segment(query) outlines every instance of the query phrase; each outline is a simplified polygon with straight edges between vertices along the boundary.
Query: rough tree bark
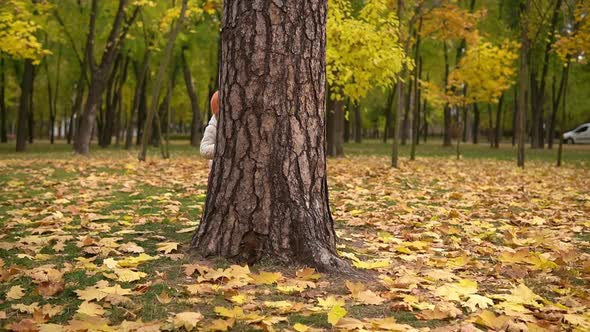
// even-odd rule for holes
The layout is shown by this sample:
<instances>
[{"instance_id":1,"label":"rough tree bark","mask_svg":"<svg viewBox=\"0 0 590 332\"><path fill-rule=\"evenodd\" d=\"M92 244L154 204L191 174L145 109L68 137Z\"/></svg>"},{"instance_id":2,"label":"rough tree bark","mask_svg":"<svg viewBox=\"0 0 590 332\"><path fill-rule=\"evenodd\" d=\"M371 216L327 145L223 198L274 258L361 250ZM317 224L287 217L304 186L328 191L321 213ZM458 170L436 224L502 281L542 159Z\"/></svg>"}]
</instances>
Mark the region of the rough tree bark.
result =
<instances>
[{"instance_id":1,"label":"rough tree bark","mask_svg":"<svg viewBox=\"0 0 590 332\"><path fill-rule=\"evenodd\" d=\"M183 47L181 54L181 59L182 63L183 73L184 80L191 104L192 116L190 138L190 144L194 147L198 146L201 138L201 112L198 103L198 98L194 86L192 74L190 68L186 59L185 53L186 49Z\"/></svg>"},{"instance_id":2,"label":"rough tree bark","mask_svg":"<svg viewBox=\"0 0 590 332\"><path fill-rule=\"evenodd\" d=\"M336 236L329 207L324 140L325 115L325 61L327 0L246 1L226 0L222 20L222 43L220 81L221 114L217 135L217 146L208 188L208 195L202 221L193 237L192 246L205 256L219 255L252 263L266 255L285 263L298 262L312 266L321 271L341 273L352 270L346 261L338 257L336 250Z\"/></svg>"}]
</instances>

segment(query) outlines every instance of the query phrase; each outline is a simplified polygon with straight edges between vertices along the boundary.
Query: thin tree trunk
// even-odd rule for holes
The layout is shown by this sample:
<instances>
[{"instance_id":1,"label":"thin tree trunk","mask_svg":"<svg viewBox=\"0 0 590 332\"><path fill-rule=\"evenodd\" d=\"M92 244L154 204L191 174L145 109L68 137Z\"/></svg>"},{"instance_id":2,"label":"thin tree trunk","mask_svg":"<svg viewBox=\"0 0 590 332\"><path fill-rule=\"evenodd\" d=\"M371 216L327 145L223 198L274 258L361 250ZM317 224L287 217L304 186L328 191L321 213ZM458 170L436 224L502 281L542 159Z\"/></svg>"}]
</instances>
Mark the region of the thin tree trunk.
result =
<instances>
[{"instance_id":1,"label":"thin tree trunk","mask_svg":"<svg viewBox=\"0 0 590 332\"><path fill-rule=\"evenodd\" d=\"M428 100L424 99L423 104L422 111L423 109L423 128L424 126L423 135L423 142L426 143L427 143L428 135L429 131L428 130L429 126L428 117L428 106L427 101Z\"/></svg>"},{"instance_id":2,"label":"thin tree trunk","mask_svg":"<svg viewBox=\"0 0 590 332\"><path fill-rule=\"evenodd\" d=\"M354 107L355 118L354 125L354 138L356 143L362 143L362 119L361 108L359 103L356 103Z\"/></svg>"},{"instance_id":3,"label":"thin tree trunk","mask_svg":"<svg viewBox=\"0 0 590 332\"><path fill-rule=\"evenodd\" d=\"M8 140L7 129L7 125L6 121L7 115L6 100L5 93L6 87L5 64L5 59L0 56L0 142L5 144Z\"/></svg>"},{"instance_id":4,"label":"thin tree trunk","mask_svg":"<svg viewBox=\"0 0 590 332\"><path fill-rule=\"evenodd\" d=\"M567 69L568 71L569 64L563 67L558 90L555 94L555 79L554 77L553 84L552 111L547 139L548 143L548 148L552 150L555 136L557 116L558 111L561 97L562 97L565 86L565 76Z\"/></svg>"},{"instance_id":5,"label":"thin tree trunk","mask_svg":"<svg viewBox=\"0 0 590 332\"><path fill-rule=\"evenodd\" d=\"M331 144L328 144L328 156L335 157L341 156L345 153L343 149L344 143L344 100L335 100L333 103L333 112L330 114L333 127L330 133L331 138L330 139Z\"/></svg>"},{"instance_id":6,"label":"thin tree trunk","mask_svg":"<svg viewBox=\"0 0 590 332\"><path fill-rule=\"evenodd\" d=\"M452 123L451 114L451 110L447 102L444 106L444 127L443 142L443 146L451 146L452 144L451 139L452 141L451 132L451 121ZM444 75L444 86L446 87L448 83L449 70L449 66L448 51L446 42L443 42L444 48L444 60L445 66Z\"/></svg>"},{"instance_id":7,"label":"thin tree trunk","mask_svg":"<svg viewBox=\"0 0 590 332\"><path fill-rule=\"evenodd\" d=\"M30 89L28 93L29 101L29 109L28 116L29 114L28 123L28 141L31 145L34 141L35 126L34 109L34 94L35 72L35 68L33 65L32 72L32 78L30 82Z\"/></svg>"},{"instance_id":8,"label":"thin tree trunk","mask_svg":"<svg viewBox=\"0 0 590 332\"><path fill-rule=\"evenodd\" d=\"M257 3L238 0L225 0L222 24L222 54L220 82L220 95L221 107L216 154L213 164L203 218L193 238L192 246L204 256L218 255L253 263L266 255L285 263L302 263L322 271L340 273L354 273L349 264L338 256L336 249L336 236L329 207L324 145L325 77L325 31L327 0L287 0L274 3L278 10L273 11L268 7L257 7ZM268 42L271 37L282 42ZM250 38L252 30L259 32ZM257 123L256 130L248 130Z\"/></svg>"},{"instance_id":9,"label":"thin tree trunk","mask_svg":"<svg viewBox=\"0 0 590 332\"><path fill-rule=\"evenodd\" d=\"M139 124L140 120L138 111L143 88L144 84L145 76L147 72L147 68L149 65L149 49L145 50L145 52L141 66L140 68L138 64L134 59L133 64L136 81L134 96L133 100L127 121L126 132L125 145L125 149L128 150L130 149L133 141L133 120L136 114L138 114L137 125L138 125L137 129L139 133Z\"/></svg>"},{"instance_id":10,"label":"thin tree trunk","mask_svg":"<svg viewBox=\"0 0 590 332\"><path fill-rule=\"evenodd\" d=\"M518 117L518 124L517 128L518 134L518 143L517 166L524 168L525 162L525 149L526 127L526 109L528 62L528 51L529 47L528 30L530 0L520 0L520 13L522 18L521 27L521 44L520 54L519 77Z\"/></svg>"},{"instance_id":11,"label":"thin tree trunk","mask_svg":"<svg viewBox=\"0 0 590 332\"><path fill-rule=\"evenodd\" d=\"M31 99L30 95L32 94L34 70L32 60L27 59L24 63L24 69L21 82L21 91L17 123L16 136L16 152L25 152L28 136L28 130L29 114L31 111Z\"/></svg>"},{"instance_id":12,"label":"thin tree trunk","mask_svg":"<svg viewBox=\"0 0 590 332\"><path fill-rule=\"evenodd\" d=\"M397 86L397 82L392 88L388 96L385 112L386 119L385 126L384 130L383 143L386 143L388 138L390 137L393 131L392 129L393 115L392 113L393 107L395 101L395 97Z\"/></svg>"},{"instance_id":13,"label":"thin tree trunk","mask_svg":"<svg viewBox=\"0 0 590 332\"><path fill-rule=\"evenodd\" d=\"M569 57L566 62L566 66L563 71L564 81L562 103L562 109L560 125L560 133L557 160L556 166L559 167L562 165L563 145L563 135L567 127L566 118L566 103L567 91L568 89L567 84L569 76Z\"/></svg>"},{"instance_id":14,"label":"thin tree trunk","mask_svg":"<svg viewBox=\"0 0 590 332\"><path fill-rule=\"evenodd\" d=\"M350 141L351 131L351 123L350 119L352 115L351 114L351 104L349 99L347 99L346 105L344 111L344 128L343 137L344 143L348 143Z\"/></svg>"},{"instance_id":15,"label":"thin tree trunk","mask_svg":"<svg viewBox=\"0 0 590 332\"><path fill-rule=\"evenodd\" d=\"M473 126L472 130L473 130L472 134L473 140L473 144L479 144L479 140L480 122L480 113L479 108L477 103L474 103L473 106L474 115Z\"/></svg>"},{"instance_id":16,"label":"thin tree trunk","mask_svg":"<svg viewBox=\"0 0 590 332\"><path fill-rule=\"evenodd\" d=\"M501 138L502 134L502 116L504 100L504 93L502 93L500 97L497 109L496 118L496 122L494 139L494 143L493 147L497 149L499 148Z\"/></svg>"},{"instance_id":17,"label":"thin tree trunk","mask_svg":"<svg viewBox=\"0 0 590 332\"><path fill-rule=\"evenodd\" d=\"M489 103L487 104L488 118L488 132L487 130L488 136L488 144L489 142L491 148L495 147L494 146L494 129L492 105Z\"/></svg>"},{"instance_id":18,"label":"thin tree trunk","mask_svg":"<svg viewBox=\"0 0 590 332\"><path fill-rule=\"evenodd\" d=\"M411 120L410 118L412 113L413 103L413 91L414 79L410 77L407 87L408 87L406 96L403 119L402 126L401 141L401 145L404 146L407 144L407 140L410 134L410 126Z\"/></svg>"},{"instance_id":19,"label":"thin tree trunk","mask_svg":"<svg viewBox=\"0 0 590 332\"><path fill-rule=\"evenodd\" d=\"M201 112L198 103L198 98L195 90L192 76L188 62L187 64L185 53L186 49L183 48L181 54L181 59L182 63L183 73L184 80L191 105L192 115L191 127L190 136L190 142L191 146L195 147L199 146L199 144L201 137Z\"/></svg>"},{"instance_id":20,"label":"thin tree trunk","mask_svg":"<svg viewBox=\"0 0 590 332\"><path fill-rule=\"evenodd\" d=\"M516 146L517 136L517 129L518 101L518 88L516 85L514 88L514 100L513 104L512 121L512 147Z\"/></svg>"},{"instance_id":21,"label":"thin tree trunk","mask_svg":"<svg viewBox=\"0 0 590 332\"><path fill-rule=\"evenodd\" d=\"M420 109L421 99L418 81L421 77L422 68L422 64L421 57L417 57L417 61L415 73L414 86L414 113L412 117L412 136L411 145L410 160L415 160L416 152L416 146L419 140L419 129ZM419 51L419 38L416 47L417 48L416 55L418 55Z\"/></svg>"},{"instance_id":22,"label":"thin tree trunk","mask_svg":"<svg viewBox=\"0 0 590 332\"><path fill-rule=\"evenodd\" d=\"M531 143L533 148L543 148L545 135L544 130L544 111L546 96L546 87L547 75L549 68L549 58L555 38L555 33L561 7L562 3L562 0L555 0L551 22L549 29L549 35L546 41L544 50L543 63L539 84L531 87L531 94L532 96L531 103L533 114L533 121L532 126L533 134Z\"/></svg>"},{"instance_id":23,"label":"thin tree trunk","mask_svg":"<svg viewBox=\"0 0 590 332\"><path fill-rule=\"evenodd\" d=\"M141 161L145 161L147 152L148 139L149 139L153 121L154 115L157 111L158 103L160 96L162 85L165 78L166 71L169 66L174 46L177 36L181 31L185 13L187 8L187 0L183 0L179 17L173 27L171 27L168 37L167 43L162 58L154 86L153 87L151 93L152 99L149 110L147 115L142 139L142 143L138 158Z\"/></svg>"}]
</instances>

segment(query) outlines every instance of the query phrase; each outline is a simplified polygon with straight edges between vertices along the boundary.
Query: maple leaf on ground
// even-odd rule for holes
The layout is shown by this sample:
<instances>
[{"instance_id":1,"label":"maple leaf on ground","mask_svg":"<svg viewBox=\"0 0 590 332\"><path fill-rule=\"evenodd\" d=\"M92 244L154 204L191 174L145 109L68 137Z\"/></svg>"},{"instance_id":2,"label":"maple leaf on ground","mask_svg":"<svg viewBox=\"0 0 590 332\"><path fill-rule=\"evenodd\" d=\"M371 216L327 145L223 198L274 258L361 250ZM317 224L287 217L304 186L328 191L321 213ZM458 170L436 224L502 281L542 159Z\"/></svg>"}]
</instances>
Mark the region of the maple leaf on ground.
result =
<instances>
[{"instance_id":1,"label":"maple leaf on ground","mask_svg":"<svg viewBox=\"0 0 590 332\"><path fill-rule=\"evenodd\" d=\"M460 310L451 303L438 303L435 307L435 309L431 310L430 309L422 311L415 316L418 318L424 320L441 320L451 318L455 318L462 315L462 311Z\"/></svg>"},{"instance_id":2,"label":"maple leaf on ground","mask_svg":"<svg viewBox=\"0 0 590 332\"><path fill-rule=\"evenodd\" d=\"M356 267L363 269L375 269L386 268L390 266L391 264L391 260L387 259L384 259L380 260L359 261L353 261L353 265Z\"/></svg>"},{"instance_id":3,"label":"maple leaf on ground","mask_svg":"<svg viewBox=\"0 0 590 332\"><path fill-rule=\"evenodd\" d=\"M332 326L336 326L342 317L346 316L347 312L343 307L339 306L333 306L330 310L327 315L328 321Z\"/></svg>"},{"instance_id":4,"label":"maple leaf on ground","mask_svg":"<svg viewBox=\"0 0 590 332\"><path fill-rule=\"evenodd\" d=\"M15 304L11 305L11 308L20 312L25 313L33 314L35 311L40 310L39 303L35 302L28 305L22 304L24 303Z\"/></svg>"},{"instance_id":5,"label":"maple leaf on ground","mask_svg":"<svg viewBox=\"0 0 590 332\"><path fill-rule=\"evenodd\" d=\"M135 243L133 242L128 242L124 244L120 246L119 246L118 250L123 252L130 253L141 253L145 252L144 248L143 248Z\"/></svg>"},{"instance_id":6,"label":"maple leaf on ground","mask_svg":"<svg viewBox=\"0 0 590 332\"><path fill-rule=\"evenodd\" d=\"M324 299L320 298L317 299L318 303L319 306L324 309L330 309L335 306L341 306L341 307L345 305L345 301L342 299L338 299L334 296L331 295Z\"/></svg>"},{"instance_id":7,"label":"maple leaf on ground","mask_svg":"<svg viewBox=\"0 0 590 332\"><path fill-rule=\"evenodd\" d=\"M491 328L495 330L501 330L510 321L510 317L504 315L496 316L492 311L484 310L476 317L474 323Z\"/></svg>"},{"instance_id":8,"label":"maple leaf on ground","mask_svg":"<svg viewBox=\"0 0 590 332\"><path fill-rule=\"evenodd\" d=\"M27 319L23 319L17 323L13 323L6 326L9 331L20 332L30 332L37 331L39 330L37 322L31 319L25 318Z\"/></svg>"},{"instance_id":9,"label":"maple leaf on ground","mask_svg":"<svg viewBox=\"0 0 590 332\"><path fill-rule=\"evenodd\" d=\"M298 270L296 273L297 278L304 280L317 280L321 278L321 274L317 273L315 269L311 268L303 268L305 269Z\"/></svg>"},{"instance_id":10,"label":"maple leaf on ground","mask_svg":"<svg viewBox=\"0 0 590 332\"><path fill-rule=\"evenodd\" d=\"M461 301L461 298L471 295L476 293L478 289L477 282L466 279L462 279L457 283L449 283L439 287L435 290L435 294L444 298L451 301Z\"/></svg>"},{"instance_id":11,"label":"maple leaf on ground","mask_svg":"<svg viewBox=\"0 0 590 332\"><path fill-rule=\"evenodd\" d=\"M370 290L365 290L360 292L355 296L354 297L357 302L367 305L379 305L383 304L386 300L379 295L374 292Z\"/></svg>"},{"instance_id":12,"label":"maple leaf on ground","mask_svg":"<svg viewBox=\"0 0 590 332\"><path fill-rule=\"evenodd\" d=\"M270 285L279 281L283 279L283 276L281 272L267 272L263 271L258 274L251 273L250 272L249 277L253 279L253 283L256 285Z\"/></svg>"},{"instance_id":13,"label":"maple leaf on ground","mask_svg":"<svg viewBox=\"0 0 590 332\"><path fill-rule=\"evenodd\" d=\"M520 284L512 289L510 294L504 294L496 295L492 296L492 298L505 300L506 302L510 303L526 305L538 308L544 306L540 303L547 302L542 297L536 294L524 284Z\"/></svg>"},{"instance_id":14,"label":"maple leaf on ground","mask_svg":"<svg viewBox=\"0 0 590 332\"><path fill-rule=\"evenodd\" d=\"M363 330L365 325L366 324L355 318L343 317L338 320L338 322L335 327L340 330L350 331L359 330Z\"/></svg>"},{"instance_id":15,"label":"maple leaf on ground","mask_svg":"<svg viewBox=\"0 0 590 332\"><path fill-rule=\"evenodd\" d=\"M66 327L66 331L101 331L99 332L113 331L114 329L109 325L109 321L105 318L94 316L86 316L81 319L74 319L69 321L69 325Z\"/></svg>"},{"instance_id":16,"label":"maple leaf on ground","mask_svg":"<svg viewBox=\"0 0 590 332\"><path fill-rule=\"evenodd\" d=\"M493 300L487 297L475 294L471 294L473 295L469 295L469 299L464 303L463 302L463 306L468 308L472 311L470 312L475 312L479 309L476 308L482 309L486 309L490 306L493 306L494 304Z\"/></svg>"},{"instance_id":17,"label":"maple leaf on ground","mask_svg":"<svg viewBox=\"0 0 590 332\"><path fill-rule=\"evenodd\" d=\"M53 297L54 296L59 293L63 291L65 286L65 282L61 281L57 282L48 281L44 281L44 282L39 283L37 287L37 292L45 298Z\"/></svg>"},{"instance_id":18,"label":"maple leaf on ground","mask_svg":"<svg viewBox=\"0 0 590 332\"><path fill-rule=\"evenodd\" d=\"M191 331L195 329L200 321L203 319L203 315L198 312L182 312L176 314L171 320L173 324L174 328L178 329L183 328L187 331Z\"/></svg>"},{"instance_id":19,"label":"maple leaf on ground","mask_svg":"<svg viewBox=\"0 0 590 332\"><path fill-rule=\"evenodd\" d=\"M85 301L80 304L80 305L77 311L79 313L84 314L88 316L102 316L105 312L103 307L95 303L87 302L89 301Z\"/></svg>"},{"instance_id":20,"label":"maple leaf on ground","mask_svg":"<svg viewBox=\"0 0 590 332\"><path fill-rule=\"evenodd\" d=\"M117 262L120 267L127 268L125 267L133 268L137 267L139 265L148 261L154 260L158 259L158 257L154 257L143 253L136 257L130 257Z\"/></svg>"},{"instance_id":21,"label":"maple leaf on ground","mask_svg":"<svg viewBox=\"0 0 590 332\"><path fill-rule=\"evenodd\" d=\"M20 299L25 295L24 290L20 285L16 285L16 286L11 287L7 293L6 294L7 299L12 300L18 300Z\"/></svg>"},{"instance_id":22,"label":"maple leaf on ground","mask_svg":"<svg viewBox=\"0 0 590 332\"><path fill-rule=\"evenodd\" d=\"M166 242L162 243L159 243L157 246L157 251L162 252L165 254L169 254L173 251L176 251L178 248L179 243L173 242Z\"/></svg>"},{"instance_id":23,"label":"maple leaf on ground","mask_svg":"<svg viewBox=\"0 0 590 332\"><path fill-rule=\"evenodd\" d=\"M227 331L233 327L235 323L235 320L233 319L224 320L220 319L216 319L216 320L211 321L211 323L205 326L205 329L209 331Z\"/></svg>"}]
</instances>

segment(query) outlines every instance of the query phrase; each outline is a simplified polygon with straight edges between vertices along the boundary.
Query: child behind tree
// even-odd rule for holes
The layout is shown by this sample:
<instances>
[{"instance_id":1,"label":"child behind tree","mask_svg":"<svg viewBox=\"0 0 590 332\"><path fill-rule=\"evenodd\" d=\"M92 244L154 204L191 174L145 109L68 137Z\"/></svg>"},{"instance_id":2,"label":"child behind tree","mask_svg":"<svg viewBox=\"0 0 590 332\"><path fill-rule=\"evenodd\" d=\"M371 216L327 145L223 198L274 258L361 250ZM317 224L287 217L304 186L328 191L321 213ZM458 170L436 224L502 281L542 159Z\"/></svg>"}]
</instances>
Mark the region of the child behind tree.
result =
<instances>
[{"instance_id":1,"label":"child behind tree","mask_svg":"<svg viewBox=\"0 0 590 332\"><path fill-rule=\"evenodd\" d=\"M213 115L210 120L205 130L203 138L200 145L200 152L201 156L209 160L209 164L211 167L215 151L217 127L217 119L219 110L218 91L216 91L213 95L210 102Z\"/></svg>"}]
</instances>

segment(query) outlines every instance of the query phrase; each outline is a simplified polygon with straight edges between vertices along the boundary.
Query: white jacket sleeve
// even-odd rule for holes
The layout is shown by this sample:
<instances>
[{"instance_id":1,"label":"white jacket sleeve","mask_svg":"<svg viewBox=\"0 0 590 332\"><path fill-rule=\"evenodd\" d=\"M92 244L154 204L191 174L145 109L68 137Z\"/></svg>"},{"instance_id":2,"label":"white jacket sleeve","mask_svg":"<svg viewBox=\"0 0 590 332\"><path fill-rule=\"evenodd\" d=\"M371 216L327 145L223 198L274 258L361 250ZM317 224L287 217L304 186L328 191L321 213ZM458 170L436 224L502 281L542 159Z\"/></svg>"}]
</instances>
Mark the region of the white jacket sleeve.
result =
<instances>
[{"instance_id":1,"label":"white jacket sleeve","mask_svg":"<svg viewBox=\"0 0 590 332\"><path fill-rule=\"evenodd\" d=\"M209 123L205 130L203 138L200 145L200 152L201 156L207 159L212 160L214 157L216 139L217 131L217 121L216 116L213 116L209 122Z\"/></svg>"}]
</instances>

